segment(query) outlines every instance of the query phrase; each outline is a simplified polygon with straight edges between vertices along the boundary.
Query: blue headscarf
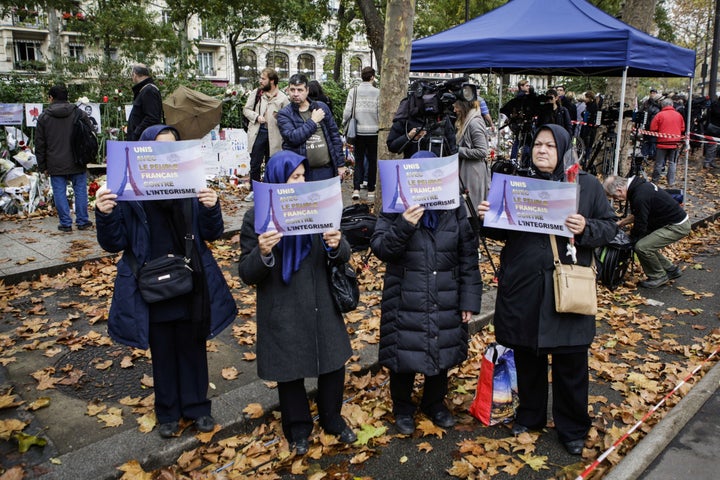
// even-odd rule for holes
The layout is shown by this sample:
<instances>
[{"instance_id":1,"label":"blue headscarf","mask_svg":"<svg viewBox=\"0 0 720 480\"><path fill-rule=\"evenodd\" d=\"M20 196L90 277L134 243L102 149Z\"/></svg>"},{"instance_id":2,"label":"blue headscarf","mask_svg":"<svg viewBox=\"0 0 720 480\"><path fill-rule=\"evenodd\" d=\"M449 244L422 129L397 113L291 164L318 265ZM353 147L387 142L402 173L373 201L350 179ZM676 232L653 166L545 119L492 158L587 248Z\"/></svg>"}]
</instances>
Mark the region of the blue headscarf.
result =
<instances>
[{"instance_id":1,"label":"blue headscarf","mask_svg":"<svg viewBox=\"0 0 720 480\"><path fill-rule=\"evenodd\" d=\"M154 141L160 133L167 130L173 132L176 138L176 140L180 140L180 135L178 131L173 127L166 125L161 124L157 124L146 128L141 134L140 141Z\"/></svg>"},{"instance_id":2,"label":"blue headscarf","mask_svg":"<svg viewBox=\"0 0 720 480\"><path fill-rule=\"evenodd\" d=\"M429 229L434 231L437 226L439 219L438 212L434 210L425 210L421 219L423 226ZM431 151L427 150L419 150L413 154L410 158L437 158L437 155Z\"/></svg>"},{"instance_id":3,"label":"blue headscarf","mask_svg":"<svg viewBox=\"0 0 720 480\"><path fill-rule=\"evenodd\" d=\"M312 240L310 235L298 235L296 236L284 236L279 243L279 248L282 252L282 277L285 284L289 284L292 274L299 270L301 262L307 257L311 250ZM299 165L304 164L307 173L309 166L306 158L294 152L283 150L271 156L267 163L265 173L265 180L269 183L286 183L292 173L296 170Z\"/></svg>"}]
</instances>

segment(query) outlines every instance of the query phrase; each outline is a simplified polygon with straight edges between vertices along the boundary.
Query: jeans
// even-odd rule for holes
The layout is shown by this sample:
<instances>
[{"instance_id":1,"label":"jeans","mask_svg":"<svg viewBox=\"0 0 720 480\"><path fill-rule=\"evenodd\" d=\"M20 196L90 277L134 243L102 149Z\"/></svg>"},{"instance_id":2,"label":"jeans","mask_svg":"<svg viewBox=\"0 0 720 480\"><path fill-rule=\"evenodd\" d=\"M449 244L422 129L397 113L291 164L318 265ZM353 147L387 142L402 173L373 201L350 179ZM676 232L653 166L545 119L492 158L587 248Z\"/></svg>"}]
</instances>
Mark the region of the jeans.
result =
<instances>
[{"instance_id":1,"label":"jeans","mask_svg":"<svg viewBox=\"0 0 720 480\"><path fill-rule=\"evenodd\" d=\"M51 176L51 185L53 192L54 202L59 218L60 226L67 227L72 227L72 220L67 194L67 185L70 180L74 192L75 204L76 226L85 225L89 223L88 208L87 173L82 173L67 175L55 175Z\"/></svg>"},{"instance_id":2,"label":"jeans","mask_svg":"<svg viewBox=\"0 0 720 480\"><path fill-rule=\"evenodd\" d=\"M669 186L673 186L675 182L676 169L677 165L677 149L670 149L656 148L655 165L652 177L653 183L657 184L662 175L662 170L667 162L667 180Z\"/></svg>"},{"instance_id":3,"label":"jeans","mask_svg":"<svg viewBox=\"0 0 720 480\"><path fill-rule=\"evenodd\" d=\"M641 238L635 245L634 249L636 254L645 274L649 279L654 280L664 276L668 270L671 270L676 267L662 254L661 249L671 244L688 235L691 230L691 221L688 219L677 225L670 225L660 228Z\"/></svg>"},{"instance_id":4,"label":"jeans","mask_svg":"<svg viewBox=\"0 0 720 480\"><path fill-rule=\"evenodd\" d=\"M252 180L261 181L262 175L262 169L263 161L269 157L269 144L268 129L260 127L257 136L251 150L250 157L250 177L251 179L250 190L252 190Z\"/></svg>"}]
</instances>

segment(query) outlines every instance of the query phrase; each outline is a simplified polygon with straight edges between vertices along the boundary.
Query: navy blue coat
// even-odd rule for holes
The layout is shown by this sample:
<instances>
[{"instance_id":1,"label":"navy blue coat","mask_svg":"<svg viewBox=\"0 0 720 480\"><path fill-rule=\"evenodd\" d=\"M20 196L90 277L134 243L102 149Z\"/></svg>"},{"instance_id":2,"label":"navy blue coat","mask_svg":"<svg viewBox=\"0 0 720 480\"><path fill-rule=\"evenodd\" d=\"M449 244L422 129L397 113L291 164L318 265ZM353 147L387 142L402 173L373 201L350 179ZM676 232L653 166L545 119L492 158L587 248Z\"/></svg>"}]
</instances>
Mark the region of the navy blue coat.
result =
<instances>
[{"instance_id":1,"label":"navy blue coat","mask_svg":"<svg viewBox=\"0 0 720 480\"><path fill-rule=\"evenodd\" d=\"M318 125L311 119L305 121L299 112L298 104L290 103L278 112L277 121L280 132L283 139L283 150L290 150L307 158L306 141L316 130ZM343 145L337 125L330 109L325 103L311 100L309 110L322 109L326 115L320 125L326 140L331 162L334 171L345 166L345 159L343 153Z\"/></svg>"},{"instance_id":2,"label":"navy blue coat","mask_svg":"<svg viewBox=\"0 0 720 480\"><path fill-rule=\"evenodd\" d=\"M462 322L461 311L479 312L481 307L482 284L478 265L477 242L466 217L464 207L438 212L438 224L433 232L419 223L416 227L406 221L401 214L383 214L379 216L371 242L372 251L378 258L387 263L382 297L379 360L382 365L397 373L419 372L428 375L437 375L440 371L461 363L467 357L468 343L467 324Z\"/></svg>"},{"instance_id":3,"label":"navy blue coat","mask_svg":"<svg viewBox=\"0 0 720 480\"><path fill-rule=\"evenodd\" d=\"M210 297L210 338L214 337L232 322L237 314L236 304L223 275L212 254L204 242L219 239L223 232L224 226L219 202L211 208L205 208L196 199L193 203L193 232L195 237L194 248L199 252ZM113 340L126 345L144 349L148 348L149 326L149 306L141 297L135 277L129 264L123 255L117 265L117 273L108 323L108 331ZM97 235L98 241L102 248L110 252L118 252L130 249L135 255L140 266L150 258L150 233L145 212L141 202L119 202L110 214L104 214L96 210Z\"/></svg>"}]
</instances>

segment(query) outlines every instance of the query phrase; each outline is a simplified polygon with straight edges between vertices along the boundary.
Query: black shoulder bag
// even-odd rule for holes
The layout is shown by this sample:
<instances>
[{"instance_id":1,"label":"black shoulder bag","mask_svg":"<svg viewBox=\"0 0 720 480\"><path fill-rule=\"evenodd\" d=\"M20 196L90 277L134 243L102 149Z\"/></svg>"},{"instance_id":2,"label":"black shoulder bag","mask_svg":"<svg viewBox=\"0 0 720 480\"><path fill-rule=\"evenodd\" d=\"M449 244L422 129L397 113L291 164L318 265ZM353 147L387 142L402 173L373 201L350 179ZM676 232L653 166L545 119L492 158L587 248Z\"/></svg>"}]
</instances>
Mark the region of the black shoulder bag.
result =
<instances>
[{"instance_id":1,"label":"black shoulder bag","mask_svg":"<svg viewBox=\"0 0 720 480\"><path fill-rule=\"evenodd\" d=\"M156 258L147 262L139 269L135 255L129 250L125 252L138 284L141 296L148 303L154 303L170 299L190 293L193 289L193 271L190 265L194 238L192 231L192 202L184 202L183 211L186 228L186 232L184 237L185 249L184 257L172 254Z\"/></svg>"}]
</instances>

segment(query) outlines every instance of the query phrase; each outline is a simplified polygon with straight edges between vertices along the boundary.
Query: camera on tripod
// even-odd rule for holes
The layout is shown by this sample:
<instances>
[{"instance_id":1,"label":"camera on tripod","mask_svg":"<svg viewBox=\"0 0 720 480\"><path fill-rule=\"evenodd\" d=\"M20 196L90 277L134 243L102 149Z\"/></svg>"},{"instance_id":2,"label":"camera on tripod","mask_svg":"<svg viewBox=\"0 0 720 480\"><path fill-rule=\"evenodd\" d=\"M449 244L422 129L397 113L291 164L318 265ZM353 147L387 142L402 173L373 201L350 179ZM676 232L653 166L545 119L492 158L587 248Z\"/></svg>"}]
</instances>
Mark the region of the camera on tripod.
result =
<instances>
[{"instance_id":1,"label":"camera on tripod","mask_svg":"<svg viewBox=\"0 0 720 480\"><path fill-rule=\"evenodd\" d=\"M601 119L600 124L607 127L613 127L616 125L620 111L620 102L618 102L613 105L602 109L598 111L601 115ZM629 109L623 111L623 118L633 118L633 110ZM627 104L623 105L627 108L628 106Z\"/></svg>"}]
</instances>

